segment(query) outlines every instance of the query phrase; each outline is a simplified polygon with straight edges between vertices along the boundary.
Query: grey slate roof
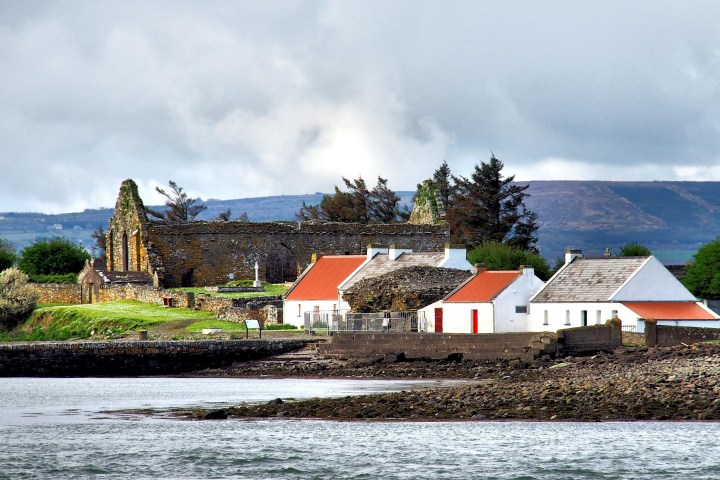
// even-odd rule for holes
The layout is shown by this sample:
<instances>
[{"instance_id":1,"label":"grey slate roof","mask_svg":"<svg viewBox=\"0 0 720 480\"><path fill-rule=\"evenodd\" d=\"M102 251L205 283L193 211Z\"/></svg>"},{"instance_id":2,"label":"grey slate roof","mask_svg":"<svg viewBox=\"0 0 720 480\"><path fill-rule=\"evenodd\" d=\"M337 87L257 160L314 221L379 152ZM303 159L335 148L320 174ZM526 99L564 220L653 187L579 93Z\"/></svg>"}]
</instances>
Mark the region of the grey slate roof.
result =
<instances>
[{"instance_id":1,"label":"grey slate roof","mask_svg":"<svg viewBox=\"0 0 720 480\"><path fill-rule=\"evenodd\" d=\"M346 280L342 287L345 291L357 283L365 279L381 276L402 268L414 266L427 266L436 267L443 261L445 256L444 252L416 252L412 253L404 253L394 260L390 260L387 253L378 253L353 276Z\"/></svg>"},{"instance_id":2,"label":"grey slate roof","mask_svg":"<svg viewBox=\"0 0 720 480\"><path fill-rule=\"evenodd\" d=\"M611 297L650 257L629 257L587 258L579 257L568 265L558 274L548 282L545 287L531 300L535 303L596 302L609 301Z\"/></svg>"}]
</instances>

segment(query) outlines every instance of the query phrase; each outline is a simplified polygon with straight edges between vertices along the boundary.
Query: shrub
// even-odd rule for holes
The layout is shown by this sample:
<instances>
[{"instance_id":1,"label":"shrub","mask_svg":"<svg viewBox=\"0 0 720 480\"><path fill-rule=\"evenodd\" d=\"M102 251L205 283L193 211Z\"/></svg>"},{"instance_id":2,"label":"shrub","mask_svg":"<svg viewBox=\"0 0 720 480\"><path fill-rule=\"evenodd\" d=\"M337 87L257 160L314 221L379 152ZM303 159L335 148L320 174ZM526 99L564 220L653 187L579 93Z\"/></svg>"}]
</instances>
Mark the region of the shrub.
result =
<instances>
[{"instance_id":1,"label":"shrub","mask_svg":"<svg viewBox=\"0 0 720 480\"><path fill-rule=\"evenodd\" d=\"M13 328L26 319L31 313L35 307L38 297L34 290L28 284L28 276L15 267L12 267L0 273L0 327L9 330Z\"/></svg>"},{"instance_id":2,"label":"shrub","mask_svg":"<svg viewBox=\"0 0 720 480\"><path fill-rule=\"evenodd\" d=\"M471 250L468 254L468 261L472 264L486 264L489 270L514 270L518 269L520 265L533 266L535 273L540 279L545 280L549 279L551 275L549 266L543 257L533 252L497 242L486 242Z\"/></svg>"},{"instance_id":3,"label":"shrub","mask_svg":"<svg viewBox=\"0 0 720 480\"><path fill-rule=\"evenodd\" d=\"M70 273L69 274L59 275L29 275L29 281L35 283L57 283L68 284L77 283L78 275Z\"/></svg>"},{"instance_id":4,"label":"shrub","mask_svg":"<svg viewBox=\"0 0 720 480\"><path fill-rule=\"evenodd\" d=\"M0 239L0 271L5 270L13 266L16 260L16 256L13 249L12 245L8 242Z\"/></svg>"},{"instance_id":5,"label":"shrub","mask_svg":"<svg viewBox=\"0 0 720 480\"><path fill-rule=\"evenodd\" d=\"M295 326L290 324L269 324L264 327L265 330L296 330L299 328Z\"/></svg>"},{"instance_id":6,"label":"shrub","mask_svg":"<svg viewBox=\"0 0 720 480\"><path fill-rule=\"evenodd\" d=\"M708 299L720 299L720 239L716 239L700 248L688 265L687 272L681 282L697 297Z\"/></svg>"},{"instance_id":7,"label":"shrub","mask_svg":"<svg viewBox=\"0 0 720 480\"><path fill-rule=\"evenodd\" d=\"M29 275L51 275L78 274L83 268L86 260L90 259L90 254L80 247L63 238L56 238L51 240L43 240L36 242L22 250L18 266L22 271Z\"/></svg>"}]
</instances>

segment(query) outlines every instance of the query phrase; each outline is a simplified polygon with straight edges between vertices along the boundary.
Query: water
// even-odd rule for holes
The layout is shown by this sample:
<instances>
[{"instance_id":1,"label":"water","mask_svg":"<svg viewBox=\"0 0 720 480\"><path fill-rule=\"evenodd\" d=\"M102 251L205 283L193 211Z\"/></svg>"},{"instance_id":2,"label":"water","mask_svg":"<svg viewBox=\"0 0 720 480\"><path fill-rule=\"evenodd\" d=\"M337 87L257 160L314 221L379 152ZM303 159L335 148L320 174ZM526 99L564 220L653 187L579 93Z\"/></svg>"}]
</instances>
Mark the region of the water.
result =
<instances>
[{"instance_id":1,"label":"water","mask_svg":"<svg viewBox=\"0 0 720 480\"><path fill-rule=\"evenodd\" d=\"M144 379L0 379L0 478L202 479L238 478L259 479L313 479L336 478L363 479L630 479L720 478L720 424L669 422L602 423L466 422L347 422L277 419L253 421L194 421L111 415L97 412L110 408L233 404L243 397L261 401L276 398L350 394L410 387L381 381L312 380Z\"/></svg>"}]
</instances>

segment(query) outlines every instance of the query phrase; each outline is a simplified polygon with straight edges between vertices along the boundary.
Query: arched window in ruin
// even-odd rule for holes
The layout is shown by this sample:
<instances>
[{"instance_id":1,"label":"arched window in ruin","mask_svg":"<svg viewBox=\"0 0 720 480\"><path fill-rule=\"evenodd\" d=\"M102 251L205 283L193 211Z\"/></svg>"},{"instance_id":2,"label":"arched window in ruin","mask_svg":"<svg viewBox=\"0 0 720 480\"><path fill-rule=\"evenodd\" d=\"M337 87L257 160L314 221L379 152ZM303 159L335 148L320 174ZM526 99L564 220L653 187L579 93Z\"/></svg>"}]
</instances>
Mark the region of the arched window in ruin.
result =
<instances>
[{"instance_id":1,"label":"arched window in ruin","mask_svg":"<svg viewBox=\"0 0 720 480\"><path fill-rule=\"evenodd\" d=\"M127 233L123 231L121 243L122 263L122 267L123 265L122 271L129 271L129 261L128 240Z\"/></svg>"},{"instance_id":2,"label":"arched window in ruin","mask_svg":"<svg viewBox=\"0 0 720 480\"><path fill-rule=\"evenodd\" d=\"M265 278L268 283L281 283L289 281L293 281L297 278L299 265L291 249L283 244L278 244L268 252L266 267L266 273Z\"/></svg>"},{"instance_id":3,"label":"arched window in ruin","mask_svg":"<svg viewBox=\"0 0 720 480\"><path fill-rule=\"evenodd\" d=\"M115 242L115 238L113 234L113 230L110 229L107 236L107 245L106 260L107 264L106 266L108 271L114 271L115 263L114 253L115 251L114 246Z\"/></svg>"}]
</instances>

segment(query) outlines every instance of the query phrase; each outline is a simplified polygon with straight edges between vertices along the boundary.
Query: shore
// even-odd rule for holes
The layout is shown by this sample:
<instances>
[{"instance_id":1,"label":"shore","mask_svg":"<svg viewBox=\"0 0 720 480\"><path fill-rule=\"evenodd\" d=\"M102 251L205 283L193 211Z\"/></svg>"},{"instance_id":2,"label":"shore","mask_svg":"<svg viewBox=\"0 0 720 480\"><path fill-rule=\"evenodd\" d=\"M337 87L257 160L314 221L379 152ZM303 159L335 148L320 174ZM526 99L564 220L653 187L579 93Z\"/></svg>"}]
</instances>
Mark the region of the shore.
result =
<instances>
[{"instance_id":1,"label":"shore","mask_svg":"<svg viewBox=\"0 0 720 480\"><path fill-rule=\"evenodd\" d=\"M483 362L368 362L322 358L308 351L235 365L229 369L195 372L200 376L362 378L431 378L468 379L468 384L446 388L339 398L285 402L279 399L260 405L242 404L232 408L210 411L201 409L172 411L172 415L187 418L305 418L351 420L363 419L392 420L567 420L590 421L635 420L720 420L720 344L700 344L691 346L647 348L643 347L623 347L612 353L585 357L558 359L543 358L529 363L517 361Z\"/></svg>"}]
</instances>

